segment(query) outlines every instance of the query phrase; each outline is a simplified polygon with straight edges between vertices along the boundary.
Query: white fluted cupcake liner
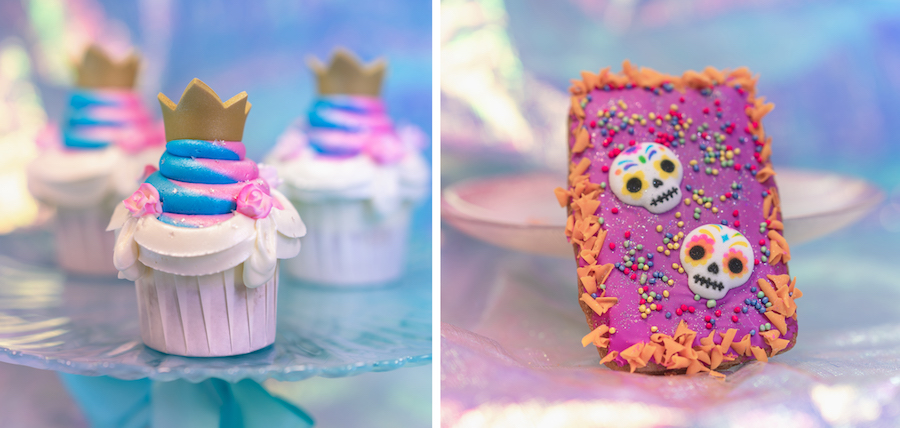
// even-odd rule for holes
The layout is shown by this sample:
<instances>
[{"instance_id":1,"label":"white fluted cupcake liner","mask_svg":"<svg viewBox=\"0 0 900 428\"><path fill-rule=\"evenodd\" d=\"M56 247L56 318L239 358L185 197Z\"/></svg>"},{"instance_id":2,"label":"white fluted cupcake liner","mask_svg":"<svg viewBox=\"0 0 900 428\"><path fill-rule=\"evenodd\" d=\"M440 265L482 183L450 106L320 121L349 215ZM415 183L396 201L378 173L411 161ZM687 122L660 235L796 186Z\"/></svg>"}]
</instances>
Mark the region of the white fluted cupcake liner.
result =
<instances>
[{"instance_id":1,"label":"white fluted cupcake liner","mask_svg":"<svg viewBox=\"0 0 900 428\"><path fill-rule=\"evenodd\" d=\"M374 211L367 201L332 201L313 203L291 200L308 228L308 234L301 239L301 251L297 257L282 261L286 270L293 276L308 281L341 286L375 285L384 284L401 276L405 265L412 204L405 204L393 213L382 215Z\"/></svg>"},{"instance_id":2,"label":"white fluted cupcake liner","mask_svg":"<svg viewBox=\"0 0 900 428\"><path fill-rule=\"evenodd\" d=\"M115 241L115 234L111 231L105 231L113 210L105 205L81 209L59 207L56 214L55 235L58 263L65 271L82 274L95 275L115 275L117 271L113 264L113 256Z\"/></svg>"},{"instance_id":3,"label":"white fluted cupcake liner","mask_svg":"<svg viewBox=\"0 0 900 428\"><path fill-rule=\"evenodd\" d=\"M168 354L197 357L227 356L244 354L258 350L275 342L278 277L278 266L273 278L257 288L248 288L243 283L243 264L234 268L214 274L199 276L182 276L149 269L136 283L141 334L143 342L149 347Z\"/></svg>"}]
</instances>

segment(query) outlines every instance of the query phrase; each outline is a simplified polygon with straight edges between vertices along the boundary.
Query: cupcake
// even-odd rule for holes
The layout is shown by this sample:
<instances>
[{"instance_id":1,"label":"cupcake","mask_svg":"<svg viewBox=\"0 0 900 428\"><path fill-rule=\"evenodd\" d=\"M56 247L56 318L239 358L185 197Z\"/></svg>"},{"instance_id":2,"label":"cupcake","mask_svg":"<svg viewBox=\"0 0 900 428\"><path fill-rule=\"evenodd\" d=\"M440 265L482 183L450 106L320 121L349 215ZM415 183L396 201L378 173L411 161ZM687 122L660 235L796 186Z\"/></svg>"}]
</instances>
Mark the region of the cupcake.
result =
<instances>
[{"instance_id":1,"label":"cupcake","mask_svg":"<svg viewBox=\"0 0 900 428\"><path fill-rule=\"evenodd\" d=\"M114 263L122 278L133 280L136 286L142 339L148 347L170 354L200 357L246 354L272 344L275 338L278 279L278 259L293 257L300 251L300 238L306 231L303 222L288 200L260 176L257 164L246 158L242 138L245 120L251 106L244 91L223 104L209 87L195 78L187 87L177 105L160 93L167 144L165 153L159 158L159 170L150 174L136 192L117 206L108 227L117 232Z\"/></svg>"},{"instance_id":2,"label":"cupcake","mask_svg":"<svg viewBox=\"0 0 900 428\"><path fill-rule=\"evenodd\" d=\"M76 70L77 78L60 131L52 126L38 138L40 154L27 168L28 188L37 200L56 209L55 232L58 264L66 271L84 274L112 274L116 272L112 262L114 235L104 229L116 203L132 193L138 186L147 163L153 163L163 150L163 132L144 108L134 86L140 59L135 53L120 61L112 60L96 46L90 46Z\"/></svg>"},{"instance_id":3,"label":"cupcake","mask_svg":"<svg viewBox=\"0 0 900 428\"><path fill-rule=\"evenodd\" d=\"M384 284L403 275L412 207L428 192L429 169L421 153L425 138L421 131L411 126L399 127L394 126L379 95L386 67L383 61L363 66L349 51L337 50L327 67L316 59L311 60L310 65L318 80L318 93L309 112L307 121L288 129L265 162L275 168L284 181L281 188L310 226L310 233L303 238L304 252L284 264L288 272L299 279L325 284L342 285Z\"/></svg>"}]
</instances>

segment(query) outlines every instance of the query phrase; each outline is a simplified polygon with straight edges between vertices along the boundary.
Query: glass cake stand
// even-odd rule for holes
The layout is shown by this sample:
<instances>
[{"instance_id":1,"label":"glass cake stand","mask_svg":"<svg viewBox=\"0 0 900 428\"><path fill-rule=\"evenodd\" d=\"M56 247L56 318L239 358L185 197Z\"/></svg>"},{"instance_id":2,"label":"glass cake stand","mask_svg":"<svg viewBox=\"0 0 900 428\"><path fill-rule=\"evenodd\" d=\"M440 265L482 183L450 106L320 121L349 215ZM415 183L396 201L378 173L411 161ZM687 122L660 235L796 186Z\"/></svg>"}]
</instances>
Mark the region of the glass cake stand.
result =
<instances>
[{"instance_id":1,"label":"glass cake stand","mask_svg":"<svg viewBox=\"0 0 900 428\"><path fill-rule=\"evenodd\" d=\"M567 214L565 208L560 208L553 191L557 187L566 187L566 176L547 173L533 173L520 175L499 176L462 181L446 188L443 192L442 205L442 218L467 235L505 248L536 254L572 257L572 246L567 243L564 233ZM796 244L827 235L858 220L884 199L884 193L872 184L860 179L822 172L778 168L776 179L781 197L785 237L791 243Z\"/></svg>"},{"instance_id":2,"label":"glass cake stand","mask_svg":"<svg viewBox=\"0 0 900 428\"><path fill-rule=\"evenodd\" d=\"M430 363L432 352L430 243L420 239L412 243L408 271L403 278L384 287L331 289L297 282L282 274L279 290L277 335L274 345L246 355L214 358L192 358L167 355L145 347L140 338L135 292L132 282L110 278L68 276L53 268L49 233L43 226L0 237L0 346L0 361L72 374L94 376L102 375L125 380L147 378L160 381L183 379L196 383L213 377L235 383L241 379L296 381L314 376L340 377Z\"/></svg>"}]
</instances>

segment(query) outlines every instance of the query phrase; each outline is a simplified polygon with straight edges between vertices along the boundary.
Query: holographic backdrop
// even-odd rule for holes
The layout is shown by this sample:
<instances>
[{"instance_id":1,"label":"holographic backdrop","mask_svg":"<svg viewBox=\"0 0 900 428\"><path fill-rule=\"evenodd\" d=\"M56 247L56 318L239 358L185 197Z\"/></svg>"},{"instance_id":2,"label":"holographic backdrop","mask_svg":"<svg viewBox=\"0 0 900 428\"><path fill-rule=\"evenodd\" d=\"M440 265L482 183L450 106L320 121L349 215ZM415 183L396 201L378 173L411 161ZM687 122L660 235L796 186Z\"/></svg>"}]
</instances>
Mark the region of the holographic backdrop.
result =
<instances>
[{"instance_id":1,"label":"holographic backdrop","mask_svg":"<svg viewBox=\"0 0 900 428\"><path fill-rule=\"evenodd\" d=\"M441 72L443 176L445 185L472 173L471 161L463 154L478 151L480 157L501 158L517 167L564 170L566 153L564 145L569 79L579 78L582 70L598 71L607 66L619 72L623 59L673 75L688 69L748 67L760 76L756 92L777 106L766 119L767 134L773 136L775 165L831 171L867 178L893 194L881 221L890 231L900 231L900 135L894 129L900 121L900 2L884 1L662 0L443 0L441 14L442 68Z\"/></svg>"}]
</instances>

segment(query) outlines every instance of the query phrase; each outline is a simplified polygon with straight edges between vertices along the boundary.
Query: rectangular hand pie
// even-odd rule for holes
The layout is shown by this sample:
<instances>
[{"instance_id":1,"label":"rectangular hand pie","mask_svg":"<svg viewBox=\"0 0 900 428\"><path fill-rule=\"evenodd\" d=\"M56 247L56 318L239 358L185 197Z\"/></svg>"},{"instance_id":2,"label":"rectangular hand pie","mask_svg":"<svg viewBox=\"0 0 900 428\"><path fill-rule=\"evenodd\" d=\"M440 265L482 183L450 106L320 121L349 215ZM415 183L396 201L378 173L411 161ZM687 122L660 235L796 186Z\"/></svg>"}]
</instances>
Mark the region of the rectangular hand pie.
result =
<instances>
[{"instance_id":1,"label":"rectangular hand pie","mask_svg":"<svg viewBox=\"0 0 900 428\"><path fill-rule=\"evenodd\" d=\"M753 359L763 361L794 346L798 332L795 300L803 295L788 274L789 248L783 236L779 197L770 158L771 142L760 121L774 106L755 94L755 78L747 69L688 71L676 77L624 63L622 75L603 68L598 75L583 71L581 80L572 80L568 140L570 155L568 189L555 190L561 205L568 208L567 238L572 243L577 263L579 301L591 331L581 340L583 345L595 344L604 364L618 370L647 373L708 373L721 376L717 371Z\"/></svg>"}]
</instances>

